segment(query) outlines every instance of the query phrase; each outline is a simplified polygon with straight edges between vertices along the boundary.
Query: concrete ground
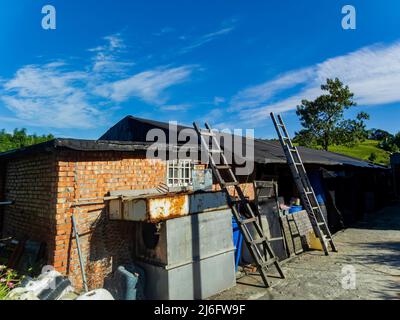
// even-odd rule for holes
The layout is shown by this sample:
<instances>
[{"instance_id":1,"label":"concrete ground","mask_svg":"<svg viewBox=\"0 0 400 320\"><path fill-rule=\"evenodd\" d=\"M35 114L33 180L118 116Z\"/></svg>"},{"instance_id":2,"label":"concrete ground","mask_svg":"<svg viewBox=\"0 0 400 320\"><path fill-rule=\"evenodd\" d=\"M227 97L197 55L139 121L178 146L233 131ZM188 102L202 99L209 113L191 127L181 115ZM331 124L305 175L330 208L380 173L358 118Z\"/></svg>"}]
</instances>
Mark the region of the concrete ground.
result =
<instances>
[{"instance_id":1,"label":"concrete ground","mask_svg":"<svg viewBox=\"0 0 400 320\"><path fill-rule=\"evenodd\" d=\"M212 299L233 299L266 300L333 299L400 299L400 203L396 203L378 212L366 216L363 220L352 227L336 234L334 240L340 252L325 256L322 252L316 251L303 253L294 259L282 265L287 279L273 279L272 287L268 289L264 287L258 274L248 275L238 279L235 287L217 295ZM355 288L351 289L351 282L346 281L355 269Z\"/></svg>"}]
</instances>

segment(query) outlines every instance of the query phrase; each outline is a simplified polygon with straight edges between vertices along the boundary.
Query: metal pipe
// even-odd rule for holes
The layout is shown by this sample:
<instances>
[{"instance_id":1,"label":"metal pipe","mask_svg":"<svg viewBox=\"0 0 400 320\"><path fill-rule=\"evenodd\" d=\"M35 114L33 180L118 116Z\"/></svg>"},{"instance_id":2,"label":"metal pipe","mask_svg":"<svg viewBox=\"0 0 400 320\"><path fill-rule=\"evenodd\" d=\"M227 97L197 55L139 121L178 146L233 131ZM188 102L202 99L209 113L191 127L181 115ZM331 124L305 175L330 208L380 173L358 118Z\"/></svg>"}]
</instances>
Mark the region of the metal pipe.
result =
<instances>
[{"instance_id":1,"label":"metal pipe","mask_svg":"<svg viewBox=\"0 0 400 320\"><path fill-rule=\"evenodd\" d=\"M0 202L0 205L12 205L13 203L13 201L3 201L5 202Z\"/></svg>"},{"instance_id":2,"label":"metal pipe","mask_svg":"<svg viewBox=\"0 0 400 320\"><path fill-rule=\"evenodd\" d=\"M75 218L73 213L71 217L72 218L73 232L74 230L75 238L76 240L78 253L80 266L82 277L83 284L86 292L90 291L88 289L85 271L84 268L84 264L81 251L79 237L79 233L77 232L77 228Z\"/></svg>"}]
</instances>

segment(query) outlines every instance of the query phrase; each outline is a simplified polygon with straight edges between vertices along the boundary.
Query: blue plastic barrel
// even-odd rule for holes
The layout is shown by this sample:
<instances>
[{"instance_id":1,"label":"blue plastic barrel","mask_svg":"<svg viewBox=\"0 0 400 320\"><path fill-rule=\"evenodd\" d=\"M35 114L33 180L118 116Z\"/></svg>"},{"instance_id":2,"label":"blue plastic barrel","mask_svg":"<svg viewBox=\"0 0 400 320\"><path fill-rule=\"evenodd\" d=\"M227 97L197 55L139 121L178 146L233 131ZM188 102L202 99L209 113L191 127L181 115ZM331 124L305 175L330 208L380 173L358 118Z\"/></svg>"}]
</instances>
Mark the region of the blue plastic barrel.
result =
<instances>
[{"instance_id":1,"label":"blue plastic barrel","mask_svg":"<svg viewBox=\"0 0 400 320\"><path fill-rule=\"evenodd\" d=\"M291 206L289 210L289 214L294 214L292 213L298 212L303 210L303 207L302 206L298 206L294 205L292 206Z\"/></svg>"},{"instance_id":2,"label":"blue plastic barrel","mask_svg":"<svg viewBox=\"0 0 400 320\"><path fill-rule=\"evenodd\" d=\"M321 173L318 171L310 171L308 175L310 182L312 186L318 202L321 206L321 204L325 204L325 200L326 200L324 192L324 188L322 184L322 180Z\"/></svg>"},{"instance_id":3,"label":"blue plastic barrel","mask_svg":"<svg viewBox=\"0 0 400 320\"><path fill-rule=\"evenodd\" d=\"M240 230L238 225L236 222L235 218L232 217L233 240L235 251L235 270L237 271L238 266L241 256L241 252L243 237Z\"/></svg>"}]
</instances>

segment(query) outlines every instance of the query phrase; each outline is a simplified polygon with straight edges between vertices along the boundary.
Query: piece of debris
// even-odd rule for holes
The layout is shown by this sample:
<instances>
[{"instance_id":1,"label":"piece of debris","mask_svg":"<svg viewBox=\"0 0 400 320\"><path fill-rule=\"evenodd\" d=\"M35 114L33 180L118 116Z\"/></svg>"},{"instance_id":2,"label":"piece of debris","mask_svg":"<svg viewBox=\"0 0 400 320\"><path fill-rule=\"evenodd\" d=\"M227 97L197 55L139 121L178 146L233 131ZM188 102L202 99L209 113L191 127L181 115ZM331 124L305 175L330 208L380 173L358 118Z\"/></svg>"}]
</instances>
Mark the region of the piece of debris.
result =
<instances>
[{"instance_id":1,"label":"piece of debris","mask_svg":"<svg viewBox=\"0 0 400 320\"><path fill-rule=\"evenodd\" d=\"M74 291L70 281L66 277L62 276L59 272L53 271L49 271L40 275L37 279L33 279L28 277L22 282L20 286L10 291L6 298L9 300L58 300L62 299L64 295Z\"/></svg>"},{"instance_id":2,"label":"piece of debris","mask_svg":"<svg viewBox=\"0 0 400 320\"><path fill-rule=\"evenodd\" d=\"M96 289L83 294L76 299L77 300L115 300L111 294L110 292L105 289Z\"/></svg>"}]
</instances>

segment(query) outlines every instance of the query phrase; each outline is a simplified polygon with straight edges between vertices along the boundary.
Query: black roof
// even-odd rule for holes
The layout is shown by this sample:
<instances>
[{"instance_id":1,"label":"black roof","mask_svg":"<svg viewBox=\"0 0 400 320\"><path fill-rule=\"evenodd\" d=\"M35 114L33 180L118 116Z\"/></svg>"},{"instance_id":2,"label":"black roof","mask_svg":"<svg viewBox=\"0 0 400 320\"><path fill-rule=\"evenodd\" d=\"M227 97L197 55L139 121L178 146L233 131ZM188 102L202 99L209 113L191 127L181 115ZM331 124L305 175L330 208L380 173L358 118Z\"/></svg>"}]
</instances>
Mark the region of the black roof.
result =
<instances>
[{"instance_id":1,"label":"black roof","mask_svg":"<svg viewBox=\"0 0 400 320\"><path fill-rule=\"evenodd\" d=\"M67 149L79 151L114 151L135 152L148 150L149 143L138 142L138 143L122 141L112 141L90 140L76 139L62 138L58 138L49 141L1 153L0 154L0 159L7 159L40 152L50 152L56 149Z\"/></svg>"},{"instance_id":2,"label":"black roof","mask_svg":"<svg viewBox=\"0 0 400 320\"><path fill-rule=\"evenodd\" d=\"M135 152L142 152L148 149L152 142L146 142L146 135L152 129L160 129L167 135L167 143L171 137L169 137L169 125L168 123L134 117L132 116L127 116L112 127L98 140L66 139L55 139L47 142L2 153L0 153L0 160L32 153L50 151L59 148L63 148L81 151L112 151ZM387 167L377 165L355 158L327 151L311 149L303 147L298 147L300 153L305 164L317 164L335 166L342 166L342 165L366 168L385 168ZM263 164L274 163L286 163L286 159L283 151L278 141L270 140L254 139L254 158L255 162ZM186 126L177 125L175 131L173 128L171 133L179 135L185 129L194 129ZM193 130L185 131L189 136L193 136ZM241 138L244 144L247 139ZM197 139L197 135L193 138Z\"/></svg>"},{"instance_id":3,"label":"black roof","mask_svg":"<svg viewBox=\"0 0 400 320\"><path fill-rule=\"evenodd\" d=\"M145 119L131 116L127 116L116 124L105 133L100 139L126 141L146 141L146 135L149 130L154 129L160 129L164 132L169 140L169 123ZM318 150L302 147L297 147L305 164L341 165L345 165L368 168L386 168L383 166L375 165L369 162L340 154L322 150ZM254 157L256 162L261 163L286 163L286 157L278 140L272 140L254 139ZM177 125L176 132L172 131L175 135L185 129L194 129L186 126Z\"/></svg>"}]
</instances>

